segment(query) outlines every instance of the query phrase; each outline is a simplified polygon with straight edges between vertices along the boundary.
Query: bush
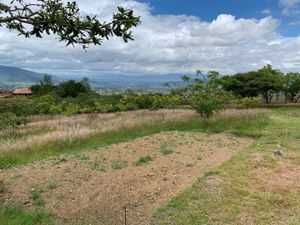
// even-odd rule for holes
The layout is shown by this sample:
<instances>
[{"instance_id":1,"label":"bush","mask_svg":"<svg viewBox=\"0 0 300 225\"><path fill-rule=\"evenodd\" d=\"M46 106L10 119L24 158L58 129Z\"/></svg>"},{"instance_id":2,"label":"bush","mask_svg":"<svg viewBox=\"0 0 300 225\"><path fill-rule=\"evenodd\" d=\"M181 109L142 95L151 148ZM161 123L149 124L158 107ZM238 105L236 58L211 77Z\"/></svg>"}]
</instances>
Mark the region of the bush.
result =
<instances>
[{"instance_id":1,"label":"bush","mask_svg":"<svg viewBox=\"0 0 300 225\"><path fill-rule=\"evenodd\" d=\"M34 102L30 99L29 98L17 97L13 97L15 98L11 98L1 99L0 109L0 113L6 113L13 112L15 115L20 116L27 116L36 113L35 109L36 109Z\"/></svg>"},{"instance_id":2,"label":"bush","mask_svg":"<svg viewBox=\"0 0 300 225\"><path fill-rule=\"evenodd\" d=\"M215 114L220 112L225 109L227 103L229 99L229 95L221 89L219 75L219 73L215 71L209 71L206 76L200 71L196 71L196 78L192 79L187 76L182 76L182 80L188 82L188 86L183 90L187 100L191 107L197 111L197 112L203 119L208 120ZM199 77L201 74L202 78Z\"/></svg>"},{"instance_id":3,"label":"bush","mask_svg":"<svg viewBox=\"0 0 300 225\"><path fill-rule=\"evenodd\" d=\"M3 129L10 126L16 126L24 124L27 122L26 117L20 117L16 116L16 114L9 112L5 113L1 113L0 116L0 129Z\"/></svg>"},{"instance_id":4,"label":"bush","mask_svg":"<svg viewBox=\"0 0 300 225\"><path fill-rule=\"evenodd\" d=\"M225 109L226 101L226 99L222 96L215 93L207 94L203 93L205 94L198 95L194 95L190 97L189 102L192 108L196 110L199 115L204 119L206 120L210 119L213 115L222 111Z\"/></svg>"}]
</instances>

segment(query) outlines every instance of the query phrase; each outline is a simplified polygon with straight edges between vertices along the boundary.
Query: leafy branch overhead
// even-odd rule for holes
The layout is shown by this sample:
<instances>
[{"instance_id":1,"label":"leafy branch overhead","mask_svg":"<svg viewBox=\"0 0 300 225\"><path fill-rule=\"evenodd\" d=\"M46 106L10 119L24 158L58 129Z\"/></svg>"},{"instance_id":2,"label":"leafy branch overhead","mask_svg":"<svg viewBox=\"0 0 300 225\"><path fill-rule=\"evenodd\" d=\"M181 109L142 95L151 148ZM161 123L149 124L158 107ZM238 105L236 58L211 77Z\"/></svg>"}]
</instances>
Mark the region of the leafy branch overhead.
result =
<instances>
[{"instance_id":1,"label":"leafy branch overhead","mask_svg":"<svg viewBox=\"0 0 300 225\"><path fill-rule=\"evenodd\" d=\"M35 36L41 39L43 34L54 34L58 35L60 41L66 42L66 45L71 45L80 44L84 49L91 45L101 45L103 40L113 36L121 37L125 43L130 40L134 40L131 29L141 24L140 17L134 15L132 10L121 7L118 7L118 12L112 15L112 18L107 23L106 21L102 22L97 19L97 16L82 16L78 5L75 1L73 2L64 3L60 0L34 0L31 2L24 0L13 0L8 4L0 2L0 27L4 26L11 30L15 30L25 37Z\"/></svg>"}]
</instances>

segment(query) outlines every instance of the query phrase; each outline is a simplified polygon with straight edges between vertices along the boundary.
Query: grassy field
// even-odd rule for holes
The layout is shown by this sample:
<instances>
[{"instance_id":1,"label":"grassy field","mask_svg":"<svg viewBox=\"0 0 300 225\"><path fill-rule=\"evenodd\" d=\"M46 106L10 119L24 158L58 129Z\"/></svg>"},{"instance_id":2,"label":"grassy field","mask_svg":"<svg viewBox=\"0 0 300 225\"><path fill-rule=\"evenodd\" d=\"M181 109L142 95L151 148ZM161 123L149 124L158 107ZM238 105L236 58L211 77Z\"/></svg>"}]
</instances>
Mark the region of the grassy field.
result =
<instances>
[{"instance_id":1,"label":"grassy field","mask_svg":"<svg viewBox=\"0 0 300 225\"><path fill-rule=\"evenodd\" d=\"M78 139L73 143L67 146L61 143L51 142L36 148L28 148L8 153L4 151L1 157L1 168L8 167L46 158L50 156L89 150L119 142L132 140L138 137L148 135L162 131L178 130L183 131L219 132L228 131L240 136L248 136L256 138L251 146L243 150L216 170L209 171L192 186L174 198L167 204L157 209L153 216L145 220L145 224L191 224L280 224L295 225L300 224L300 153L299 149L300 127L300 108L290 108L275 108L268 112L262 111L244 111L230 110L215 118L209 123L202 122L193 114L188 113L185 117L180 116L180 120L171 119L163 123L159 120L139 126L123 127L115 130L101 133L101 139L98 133L90 136ZM14 206L10 206L5 203L0 210L0 224L21 224L22 218L28 220L28 224L50 224L54 221L52 215L39 211L25 212ZM274 150L280 150L284 152L284 157L274 157ZM145 160L136 159L138 164ZM9 219L12 223L6 223Z\"/></svg>"},{"instance_id":2,"label":"grassy field","mask_svg":"<svg viewBox=\"0 0 300 225\"><path fill-rule=\"evenodd\" d=\"M190 188L171 200L166 206L159 208L151 219L151 224L222 224L282 224L295 225L300 224L300 157L299 144L300 133L299 108L277 108L272 110L271 119L271 123L263 129L262 136L255 141L251 146L238 154L218 169L213 171L207 172L205 176L201 178ZM285 154L284 158L278 158L273 155L275 150L282 150Z\"/></svg>"},{"instance_id":3,"label":"grassy field","mask_svg":"<svg viewBox=\"0 0 300 225\"><path fill-rule=\"evenodd\" d=\"M229 131L242 136L259 136L261 127L265 125L268 121L264 110L235 110L231 109L226 111L212 119L209 123L202 122L197 115L191 110L177 110L174 112L171 110L147 111L142 111L112 114L79 115L72 117L59 116L50 118L48 117L34 117L30 123L17 129L11 128L0 131L0 169L22 164L55 156L75 152L79 152L91 150L112 144L132 140L136 138L164 131L171 131L175 130L184 131L191 131L218 132Z\"/></svg>"}]
</instances>

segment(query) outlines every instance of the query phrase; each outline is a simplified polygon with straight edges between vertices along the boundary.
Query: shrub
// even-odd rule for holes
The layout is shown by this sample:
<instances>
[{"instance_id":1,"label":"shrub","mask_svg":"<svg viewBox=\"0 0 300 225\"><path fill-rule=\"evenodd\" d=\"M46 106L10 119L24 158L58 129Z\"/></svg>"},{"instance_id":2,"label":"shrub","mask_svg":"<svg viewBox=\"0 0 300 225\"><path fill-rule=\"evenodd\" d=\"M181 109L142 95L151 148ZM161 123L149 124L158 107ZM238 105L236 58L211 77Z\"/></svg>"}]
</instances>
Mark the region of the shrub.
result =
<instances>
[{"instance_id":1,"label":"shrub","mask_svg":"<svg viewBox=\"0 0 300 225\"><path fill-rule=\"evenodd\" d=\"M0 109L0 113L5 113L12 112L17 116L27 116L36 113L35 109L35 105L33 101L31 99L27 98L17 97L13 97L15 98L11 98L1 99Z\"/></svg>"},{"instance_id":2,"label":"shrub","mask_svg":"<svg viewBox=\"0 0 300 225\"><path fill-rule=\"evenodd\" d=\"M224 110L226 105L226 99L222 96L215 93L212 93L208 94L204 93L199 95L194 95L190 97L189 102L192 108L196 110L199 115L204 119L207 120L217 113L218 113Z\"/></svg>"},{"instance_id":3,"label":"shrub","mask_svg":"<svg viewBox=\"0 0 300 225\"><path fill-rule=\"evenodd\" d=\"M0 116L0 129L3 129L10 126L16 126L24 124L26 124L27 120L26 117L17 117L16 114L9 112L5 112L7 113L1 113Z\"/></svg>"}]
</instances>

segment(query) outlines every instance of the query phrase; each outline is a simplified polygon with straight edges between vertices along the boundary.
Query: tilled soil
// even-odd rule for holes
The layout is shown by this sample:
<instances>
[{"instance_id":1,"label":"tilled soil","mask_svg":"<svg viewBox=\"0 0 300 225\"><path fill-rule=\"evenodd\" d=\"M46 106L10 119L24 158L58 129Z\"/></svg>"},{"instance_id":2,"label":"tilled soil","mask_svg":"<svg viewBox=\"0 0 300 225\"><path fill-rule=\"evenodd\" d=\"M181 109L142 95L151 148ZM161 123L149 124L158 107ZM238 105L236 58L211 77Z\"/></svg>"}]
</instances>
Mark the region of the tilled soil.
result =
<instances>
[{"instance_id":1,"label":"tilled soil","mask_svg":"<svg viewBox=\"0 0 300 225\"><path fill-rule=\"evenodd\" d=\"M218 167L225 161L229 159L236 153L250 144L253 140L249 138L240 138L227 133L213 134L186 132L164 132L137 139L131 142L116 144L94 151L56 158L2 171L0 175L3 180L5 190L4 194L5 198L21 205L25 208L39 208L51 212L55 217L58 224L72 224L84 221L93 224L124 224L125 205L127 210L127 224L139 224L158 207L166 203L180 192L191 185L208 170ZM141 157L151 156L151 160L138 166L135 162ZM38 194L42 200L41 204L32 198L33 192Z\"/></svg>"}]
</instances>

